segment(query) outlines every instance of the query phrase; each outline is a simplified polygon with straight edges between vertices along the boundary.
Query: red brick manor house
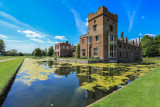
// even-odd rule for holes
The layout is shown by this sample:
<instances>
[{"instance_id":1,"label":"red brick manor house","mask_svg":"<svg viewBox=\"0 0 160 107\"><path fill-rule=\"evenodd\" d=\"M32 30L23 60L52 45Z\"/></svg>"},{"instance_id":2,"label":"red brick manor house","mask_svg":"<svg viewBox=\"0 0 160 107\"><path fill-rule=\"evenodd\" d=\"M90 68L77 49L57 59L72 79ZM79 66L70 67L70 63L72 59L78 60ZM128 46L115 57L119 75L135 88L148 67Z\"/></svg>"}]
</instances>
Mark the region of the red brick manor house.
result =
<instances>
[{"instance_id":1,"label":"red brick manor house","mask_svg":"<svg viewBox=\"0 0 160 107\"><path fill-rule=\"evenodd\" d=\"M118 25L118 15L110 13L107 9L107 8L103 6L99 8L97 12L89 14L88 17L88 32L84 35L80 37L80 55L81 57L84 56L88 58L93 57L98 57L101 59L107 60L109 62L134 62L141 61L142 59L142 52L141 43L133 40L129 41L128 41L127 37L125 38L123 37L123 33L122 31L121 38L118 38L117 31L118 33L117 23ZM140 42L140 37L139 40Z\"/></svg>"}]
</instances>

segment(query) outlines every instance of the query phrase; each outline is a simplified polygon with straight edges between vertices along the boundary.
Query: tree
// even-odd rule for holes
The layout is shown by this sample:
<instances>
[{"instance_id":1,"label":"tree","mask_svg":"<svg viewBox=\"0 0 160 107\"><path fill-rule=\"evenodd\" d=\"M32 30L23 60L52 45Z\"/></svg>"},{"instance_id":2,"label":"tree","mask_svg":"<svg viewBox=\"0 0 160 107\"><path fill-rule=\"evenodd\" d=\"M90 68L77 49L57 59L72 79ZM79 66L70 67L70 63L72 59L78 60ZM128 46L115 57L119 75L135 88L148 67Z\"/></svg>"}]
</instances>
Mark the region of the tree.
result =
<instances>
[{"instance_id":1,"label":"tree","mask_svg":"<svg viewBox=\"0 0 160 107\"><path fill-rule=\"evenodd\" d=\"M42 56L46 56L47 55L45 51L46 50L41 50L41 54Z\"/></svg>"},{"instance_id":2,"label":"tree","mask_svg":"<svg viewBox=\"0 0 160 107\"><path fill-rule=\"evenodd\" d=\"M33 53L34 57L35 56L41 57L42 56L41 51L41 49L40 48L36 48Z\"/></svg>"},{"instance_id":3,"label":"tree","mask_svg":"<svg viewBox=\"0 0 160 107\"><path fill-rule=\"evenodd\" d=\"M54 55L54 51L53 46L50 46L48 50L48 56L53 56Z\"/></svg>"},{"instance_id":4,"label":"tree","mask_svg":"<svg viewBox=\"0 0 160 107\"><path fill-rule=\"evenodd\" d=\"M151 47L153 44L153 37L148 36L150 35L147 35L143 36L141 40L142 50L142 55L144 56L148 56L152 55L151 48Z\"/></svg>"},{"instance_id":5,"label":"tree","mask_svg":"<svg viewBox=\"0 0 160 107\"><path fill-rule=\"evenodd\" d=\"M25 55L21 52L19 52L19 56L23 56Z\"/></svg>"},{"instance_id":6,"label":"tree","mask_svg":"<svg viewBox=\"0 0 160 107\"><path fill-rule=\"evenodd\" d=\"M47 57L47 49L45 47L45 51Z\"/></svg>"},{"instance_id":7,"label":"tree","mask_svg":"<svg viewBox=\"0 0 160 107\"><path fill-rule=\"evenodd\" d=\"M79 58L80 58L80 43L78 43L76 49L76 57Z\"/></svg>"},{"instance_id":8,"label":"tree","mask_svg":"<svg viewBox=\"0 0 160 107\"><path fill-rule=\"evenodd\" d=\"M0 41L0 54L3 54L5 50L6 47L4 42L1 38Z\"/></svg>"}]
</instances>

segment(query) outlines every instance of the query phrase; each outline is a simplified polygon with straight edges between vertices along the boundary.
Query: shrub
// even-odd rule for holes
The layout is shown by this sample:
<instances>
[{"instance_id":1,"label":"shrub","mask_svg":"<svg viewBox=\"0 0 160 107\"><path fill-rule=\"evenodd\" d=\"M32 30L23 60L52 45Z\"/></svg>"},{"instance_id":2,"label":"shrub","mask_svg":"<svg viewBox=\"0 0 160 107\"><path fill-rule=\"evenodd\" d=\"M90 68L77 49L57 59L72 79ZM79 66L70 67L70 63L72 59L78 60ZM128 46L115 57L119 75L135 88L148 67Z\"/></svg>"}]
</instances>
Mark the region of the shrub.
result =
<instances>
[{"instance_id":1,"label":"shrub","mask_svg":"<svg viewBox=\"0 0 160 107\"><path fill-rule=\"evenodd\" d=\"M90 59L101 59L98 57L92 57L94 56L90 57Z\"/></svg>"},{"instance_id":2,"label":"shrub","mask_svg":"<svg viewBox=\"0 0 160 107\"><path fill-rule=\"evenodd\" d=\"M81 59L87 59L87 57L83 56L81 57L79 58Z\"/></svg>"}]
</instances>

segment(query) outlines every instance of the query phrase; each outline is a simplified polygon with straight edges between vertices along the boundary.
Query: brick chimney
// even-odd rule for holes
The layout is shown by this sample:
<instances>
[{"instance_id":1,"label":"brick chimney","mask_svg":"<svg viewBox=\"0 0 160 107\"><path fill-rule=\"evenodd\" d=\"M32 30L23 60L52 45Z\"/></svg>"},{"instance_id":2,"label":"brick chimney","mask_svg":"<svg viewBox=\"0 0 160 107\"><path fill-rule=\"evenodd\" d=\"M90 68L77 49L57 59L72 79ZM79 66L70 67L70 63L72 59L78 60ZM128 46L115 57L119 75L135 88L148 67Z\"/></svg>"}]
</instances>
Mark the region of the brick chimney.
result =
<instances>
[{"instance_id":1,"label":"brick chimney","mask_svg":"<svg viewBox=\"0 0 160 107\"><path fill-rule=\"evenodd\" d=\"M136 38L136 40L136 46L138 43Z\"/></svg>"},{"instance_id":2,"label":"brick chimney","mask_svg":"<svg viewBox=\"0 0 160 107\"><path fill-rule=\"evenodd\" d=\"M66 41L66 44L68 44L68 41Z\"/></svg>"},{"instance_id":3,"label":"brick chimney","mask_svg":"<svg viewBox=\"0 0 160 107\"><path fill-rule=\"evenodd\" d=\"M121 38L123 38L123 36L124 32L121 33Z\"/></svg>"},{"instance_id":4,"label":"brick chimney","mask_svg":"<svg viewBox=\"0 0 160 107\"><path fill-rule=\"evenodd\" d=\"M140 35L139 38L139 47L141 43Z\"/></svg>"}]
</instances>

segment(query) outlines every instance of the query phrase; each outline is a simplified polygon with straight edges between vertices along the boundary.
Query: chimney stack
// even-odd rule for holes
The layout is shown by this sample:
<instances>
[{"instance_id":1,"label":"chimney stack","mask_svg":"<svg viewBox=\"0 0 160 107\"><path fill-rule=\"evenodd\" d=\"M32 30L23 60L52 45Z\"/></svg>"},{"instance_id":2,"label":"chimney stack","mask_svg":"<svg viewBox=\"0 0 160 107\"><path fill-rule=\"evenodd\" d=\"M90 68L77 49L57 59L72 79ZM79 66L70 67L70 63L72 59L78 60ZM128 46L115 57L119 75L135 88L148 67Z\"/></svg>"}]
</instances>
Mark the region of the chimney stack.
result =
<instances>
[{"instance_id":1,"label":"chimney stack","mask_svg":"<svg viewBox=\"0 0 160 107\"><path fill-rule=\"evenodd\" d=\"M121 33L121 38L123 38L123 36L124 32Z\"/></svg>"},{"instance_id":2,"label":"chimney stack","mask_svg":"<svg viewBox=\"0 0 160 107\"><path fill-rule=\"evenodd\" d=\"M137 38L136 41L136 46L138 43L137 42Z\"/></svg>"},{"instance_id":3,"label":"chimney stack","mask_svg":"<svg viewBox=\"0 0 160 107\"><path fill-rule=\"evenodd\" d=\"M66 44L68 44L68 41L66 41Z\"/></svg>"},{"instance_id":4,"label":"chimney stack","mask_svg":"<svg viewBox=\"0 0 160 107\"><path fill-rule=\"evenodd\" d=\"M133 46L134 44L134 39L133 41Z\"/></svg>"},{"instance_id":5,"label":"chimney stack","mask_svg":"<svg viewBox=\"0 0 160 107\"><path fill-rule=\"evenodd\" d=\"M140 35L139 38L139 47L141 43Z\"/></svg>"}]
</instances>

